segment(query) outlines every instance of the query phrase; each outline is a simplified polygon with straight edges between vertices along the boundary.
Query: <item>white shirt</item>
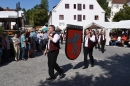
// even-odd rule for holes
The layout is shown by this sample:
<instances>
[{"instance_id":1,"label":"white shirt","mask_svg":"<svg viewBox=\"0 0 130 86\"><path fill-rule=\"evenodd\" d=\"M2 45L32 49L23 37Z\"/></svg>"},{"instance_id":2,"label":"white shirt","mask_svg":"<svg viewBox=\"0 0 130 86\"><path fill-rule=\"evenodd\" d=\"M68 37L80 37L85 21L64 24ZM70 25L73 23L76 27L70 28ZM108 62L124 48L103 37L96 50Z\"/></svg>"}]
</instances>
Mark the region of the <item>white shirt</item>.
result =
<instances>
[{"instance_id":1,"label":"white shirt","mask_svg":"<svg viewBox=\"0 0 130 86\"><path fill-rule=\"evenodd\" d=\"M121 37L119 36L117 39L117 41L121 41Z\"/></svg>"},{"instance_id":2,"label":"white shirt","mask_svg":"<svg viewBox=\"0 0 130 86\"><path fill-rule=\"evenodd\" d=\"M59 35L63 37L64 35L65 34L61 34Z\"/></svg>"},{"instance_id":3,"label":"white shirt","mask_svg":"<svg viewBox=\"0 0 130 86\"><path fill-rule=\"evenodd\" d=\"M48 34L46 33L43 34L44 39L48 39Z\"/></svg>"},{"instance_id":4,"label":"white shirt","mask_svg":"<svg viewBox=\"0 0 130 86\"><path fill-rule=\"evenodd\" d=\"M18 42L20 43L20 40L18 38L14 37L12 39L13 43ZM15 48L16 46L17 48L17 45L13 44ZM18 45L20 45L19 43Z\"/></svg>"},{"instance_id":5,"label":"white shirt","mask_svg":"<svg viewBox=\"0 0 130 86\"><path fill-rule=\"evenodd\" d=\"M98 41L99 43L101 39L101 35L100 34ZM102 34L103 40L105 40L105 36L103 35Z\"/></svg>"},{"instance_id":6,"label":"white shirt","mask_svg":"<svg viewBox=\"0 0 130 86\"><path fill-rule=\"evenodd\" d=\"M40 38L40 34L37 34L37 38Z\"/></svg>"},{"instance_id":7,"label":"white shirt","mask_svg":"<svg viewBox=\"0 0 130 86\"><path fill-rule=\"evenodd\" d=\"M88 47L88 35L86 35L85 40L85 47ZM92 35L93 36L89 39L93 42L95 42L95 35Z\"/></svg>"},{"instance_id":8,"label":"white shirt","mask_svg":"<svg viewBox=\"0 0 130 86\"><path fill-rule=\"evenodd\" d=\"M59 41L60 37L60 35L59 34L55 34L53 38L52 42L57 43ZM50 47L50 40L49 38L48 43L46 47L47 49L47 46L49 51ZM52 37L52 34L51 35Z\"/></svg>"}]
</instances>

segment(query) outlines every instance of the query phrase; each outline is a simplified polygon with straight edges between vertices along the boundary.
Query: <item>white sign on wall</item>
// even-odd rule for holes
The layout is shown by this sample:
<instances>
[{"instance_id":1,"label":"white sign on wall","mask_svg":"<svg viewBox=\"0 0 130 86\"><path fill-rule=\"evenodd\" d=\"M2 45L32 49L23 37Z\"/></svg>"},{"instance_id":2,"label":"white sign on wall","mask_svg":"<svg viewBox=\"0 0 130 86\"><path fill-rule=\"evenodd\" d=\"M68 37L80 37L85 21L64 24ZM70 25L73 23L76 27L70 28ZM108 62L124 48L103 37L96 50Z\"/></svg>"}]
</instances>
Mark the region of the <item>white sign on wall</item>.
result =
<instances>
[{"instance_id":1,"label":"white sign on wall","mask_svg":"<svg viewBox=\"0 0 130 86\"><path fill-rule=\"evenodd\" d=\"M61 23L60 21L59 26L64 26L66 24L62 22Z\"/></svg>"}]
</instances>

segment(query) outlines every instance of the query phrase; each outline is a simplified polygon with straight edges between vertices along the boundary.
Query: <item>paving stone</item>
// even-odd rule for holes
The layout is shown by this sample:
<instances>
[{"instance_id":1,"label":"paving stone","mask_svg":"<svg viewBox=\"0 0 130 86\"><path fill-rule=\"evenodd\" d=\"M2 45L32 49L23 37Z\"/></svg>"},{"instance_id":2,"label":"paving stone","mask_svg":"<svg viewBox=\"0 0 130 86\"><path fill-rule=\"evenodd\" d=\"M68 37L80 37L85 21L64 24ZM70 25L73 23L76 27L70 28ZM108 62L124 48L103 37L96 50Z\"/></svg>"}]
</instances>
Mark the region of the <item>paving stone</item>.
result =
<instances>
[{"instance_id":1,"label":"paving stone","mask_svg":"<svg viewBox=\"0 0 130 86\"><path fill-rule=\"evenodd\" d=\"M106 46L106 50L105 53L102 54L99 50L95 49L93 54L95 61L95 66L93 67L92 68L89 64L89 68L84 70L82 69L83 65L83 54L82 50L81 53L79 57L75 60L70 60L66 57L65 52L65 45L61 45L62 48L61 49L58 58L57 63L64 69L65 73L65 77L62 79L59 78L58 73L57 74L55 70L55 74L57 76L56 80L52 81L45 81L48 76L48 72L47 57L43 56L42 53L37 53L42 56L40 56L30 59L26 61L14 62L12 62L6 65L0 67L0 86L130 86L130 49L128 48L116 47Z\"/></svg>"}]
</instances>

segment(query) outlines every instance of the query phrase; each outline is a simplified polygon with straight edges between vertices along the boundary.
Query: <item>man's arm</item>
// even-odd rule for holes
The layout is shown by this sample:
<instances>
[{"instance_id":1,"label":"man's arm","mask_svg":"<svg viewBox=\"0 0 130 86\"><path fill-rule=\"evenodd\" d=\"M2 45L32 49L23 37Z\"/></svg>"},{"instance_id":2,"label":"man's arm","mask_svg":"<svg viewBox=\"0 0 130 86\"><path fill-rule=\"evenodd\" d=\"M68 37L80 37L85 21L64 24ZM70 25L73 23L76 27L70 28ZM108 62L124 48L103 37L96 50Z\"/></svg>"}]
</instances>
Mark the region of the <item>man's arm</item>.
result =
<instances>
[{"instance_id":1,"label":"man's arm","mask_svg":"<svg viewBox=\"0 0 130 86\"><path fill-rule=\"evenodd\" d=\"M61 37L57 34L55 34L54 37L48 36L50 40L54 42L55 43L57 43L60 38Z\"/></svg>"},{"instance_id":2,"label":"man's arm","mask_svg":"<svg viewBox=\"0 0 130 86\"><path fill-rule=\"evenodd\" d=\"M13 44L17 45L18 44L21 42L16 42L16 39L12 39Z\"/></svg>"},{"instance_id":3,"label":"man's arm","mask_svg":"<svg viewBox=\"0 0 130 86\"><path fill-rule=\"evenodd\" d=\"M94 34L91 38L90 36L90 40L93 42L95 42L95 37Z\"/></svg>"}]
</instances>

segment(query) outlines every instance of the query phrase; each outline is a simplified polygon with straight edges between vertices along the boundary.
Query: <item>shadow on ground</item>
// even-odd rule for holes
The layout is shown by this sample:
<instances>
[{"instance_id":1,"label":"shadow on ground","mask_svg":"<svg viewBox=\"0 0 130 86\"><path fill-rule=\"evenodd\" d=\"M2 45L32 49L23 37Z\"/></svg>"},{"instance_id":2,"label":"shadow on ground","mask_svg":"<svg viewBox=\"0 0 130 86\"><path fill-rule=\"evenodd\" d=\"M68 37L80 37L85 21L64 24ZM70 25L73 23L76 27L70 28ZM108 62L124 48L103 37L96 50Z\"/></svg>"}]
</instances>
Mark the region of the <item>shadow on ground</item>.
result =
<instances>
[{"instance_id":1,"label":"shadow on ground","mask_svg":"<svg viewBox=\"0 0 130 86\"><path fill-rule=\"evenodd\" d=\"M73 67L73 65L71 64L65 64L67 65L59 66L64 70L64 74L65 73ZM56 78L59 74L57 71L55 74Z\"/></svg>"},{"instance_id":2,"label":"shadow on ground","mask_svg":"<svg viewBox=\"0 0 130 86\"><path fill-rule=\"evenodd\" d=\"M130 53L128 54L124 54L123 56L115 55L111 57L108 57L108 59L104 61L101 60L97 61L96 60L96 65L100 67L103 71L107 71L103 74L101 74L98 76L91 75L89 76L84 74L84 75L79 74L79 72L76 72L75 77L67 78L66 76L64 80L61 79L47 82L48 81L42 81L42 80L40 81L38 86L130 86L130 80L129 82L130 78ZM68 65L67 65L63 68L66 70L67 68L67 70L71 68L70 66L70 68L68 67L72 64ZM76 68L80 68L80 67L82 63L78 63L80 64L76 66ZM96 79L93 79L94 78Z\"/></svg>"}]
</instances>

